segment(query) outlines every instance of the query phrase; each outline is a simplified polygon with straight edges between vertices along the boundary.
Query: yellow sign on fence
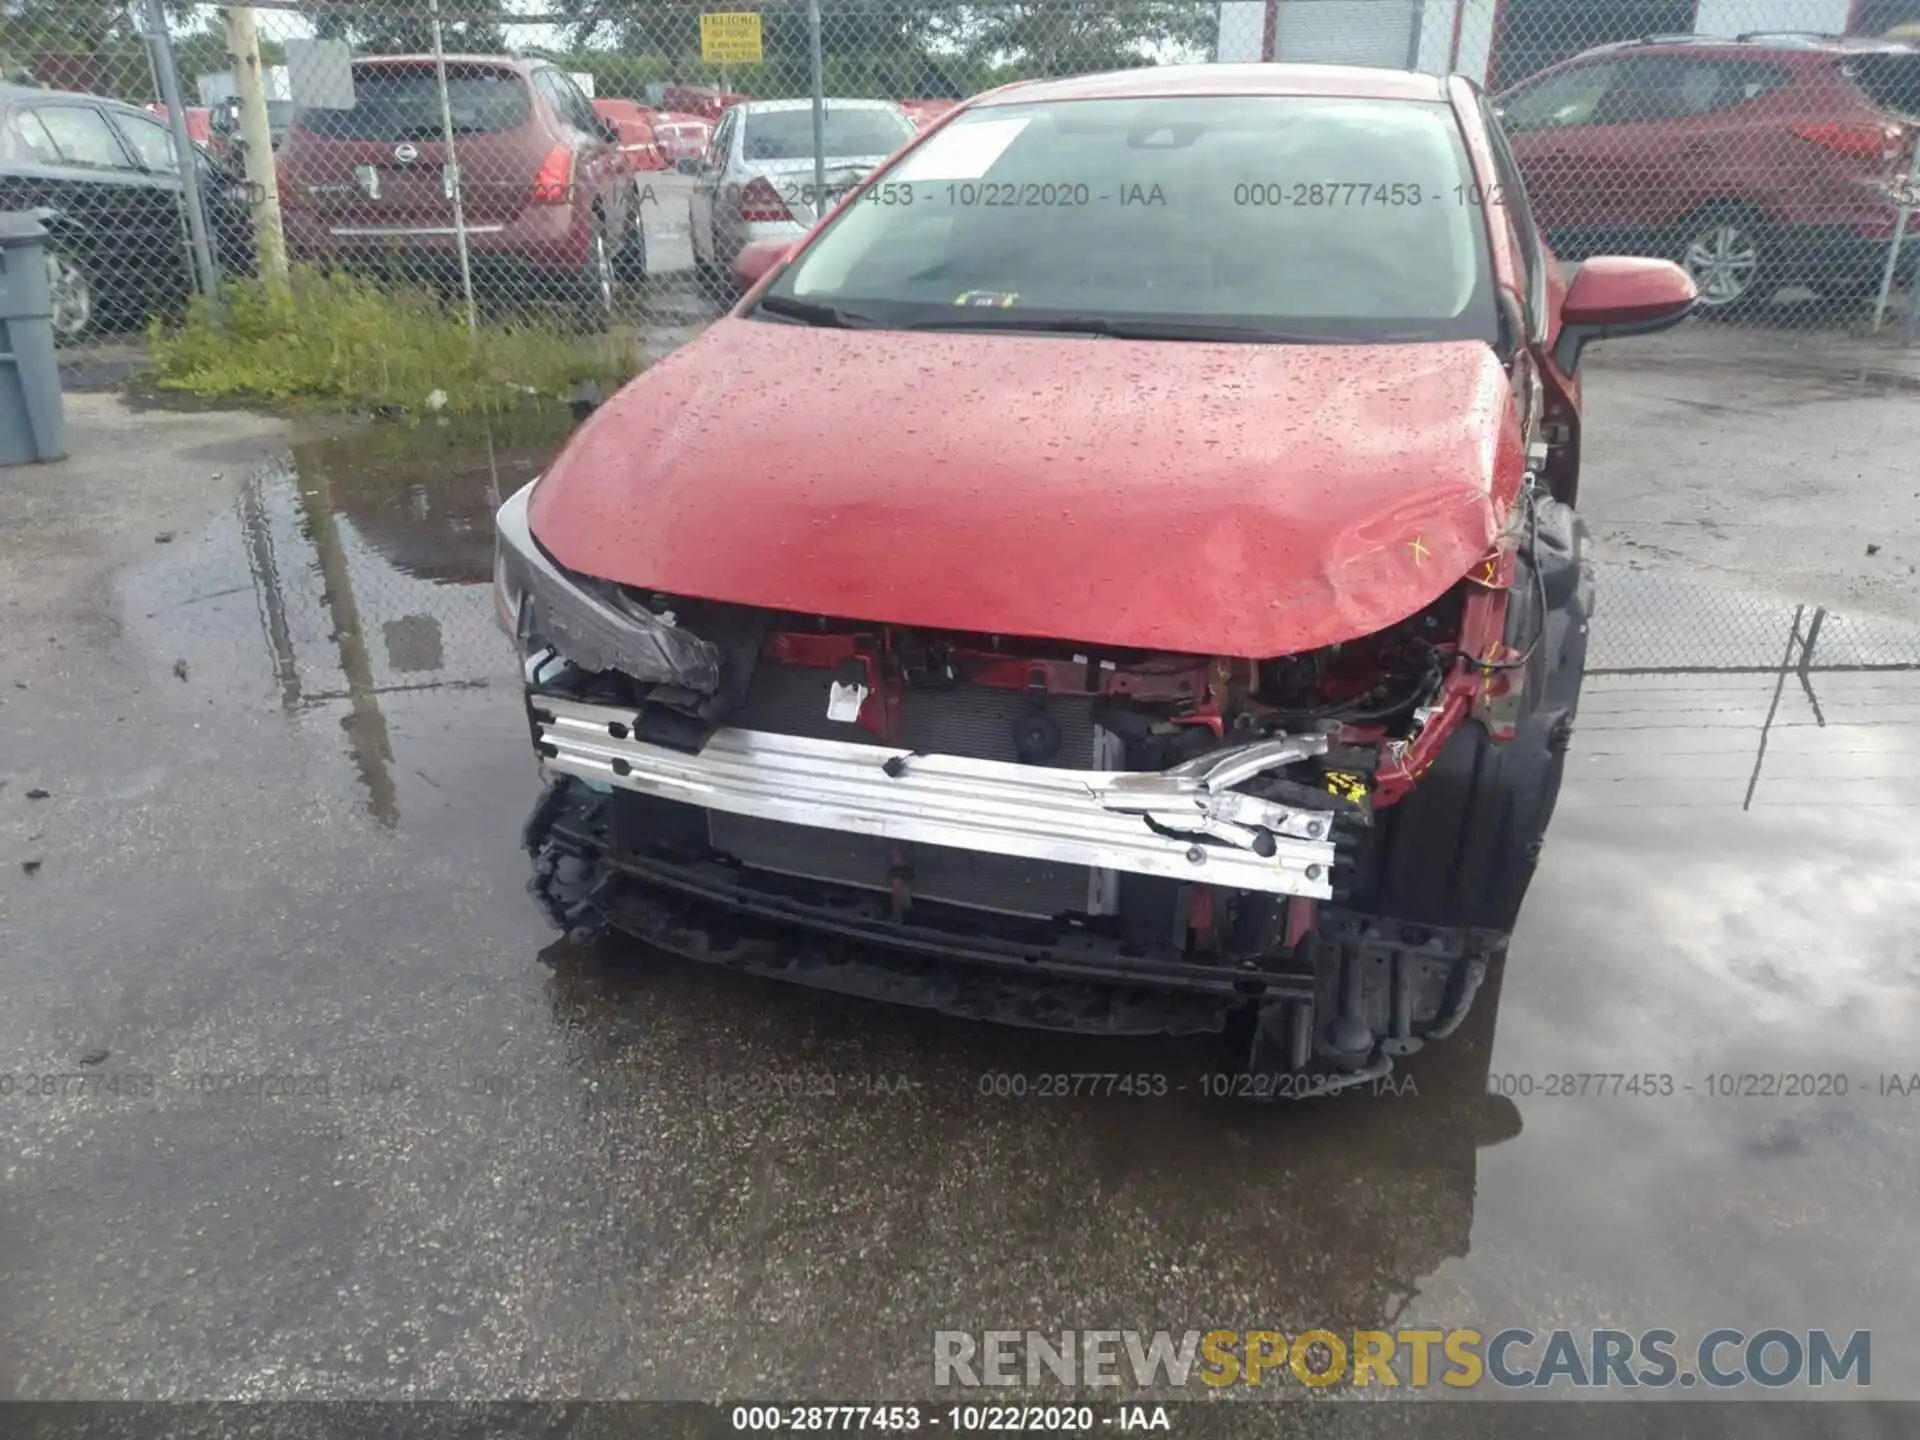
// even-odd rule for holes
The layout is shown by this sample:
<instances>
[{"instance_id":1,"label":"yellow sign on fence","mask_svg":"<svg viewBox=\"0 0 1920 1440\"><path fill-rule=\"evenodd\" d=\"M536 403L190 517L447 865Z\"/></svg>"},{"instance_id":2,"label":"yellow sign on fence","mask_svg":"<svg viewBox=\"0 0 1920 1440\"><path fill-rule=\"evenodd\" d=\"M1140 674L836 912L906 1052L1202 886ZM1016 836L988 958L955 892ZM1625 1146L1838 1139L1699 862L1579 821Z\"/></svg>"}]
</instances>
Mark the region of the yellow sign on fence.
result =
<instances>
[{"instance_id":1,"label":"yellow sign on fence","mask_svg":"<svg viewBox=\"0 0 1920 1440\"><path fill-rule=\"evenodd\" d=\"M700 20L703 62L711 63L759 63L763 60L761 15L756 12L716 12L701 14Z\"/></svg>"}]
</instances>

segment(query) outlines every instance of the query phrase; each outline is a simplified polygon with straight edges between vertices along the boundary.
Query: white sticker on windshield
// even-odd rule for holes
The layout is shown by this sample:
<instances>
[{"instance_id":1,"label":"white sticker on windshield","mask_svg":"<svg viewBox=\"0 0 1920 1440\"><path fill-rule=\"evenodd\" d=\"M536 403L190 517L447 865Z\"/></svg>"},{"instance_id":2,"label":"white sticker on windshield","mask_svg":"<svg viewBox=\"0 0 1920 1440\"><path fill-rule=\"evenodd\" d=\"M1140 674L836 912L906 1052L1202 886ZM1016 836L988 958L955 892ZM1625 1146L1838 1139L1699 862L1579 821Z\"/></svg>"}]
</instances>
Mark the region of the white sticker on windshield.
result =
<instances>
[{"instance_id":1,"label":"white sticker on windshield","mask_svg":"<svg viewBox=\"0 0 1920 1440\"><path fill-rule=\"evenodd\" d=\"M1031 121L1030 117L978 121L962 120L937 133L885 178L890 181L948 181L975 180L983 176Z\"/></svg>"},{"instance_id":2,"label":"white sticker on windshield","mask_svg":"<svg viewBox=\"0 0 1920 1440\"><path fill-rule=\"evenodd\" d=\"M831 683L826 717L832 721L844 723L855 723L869 691L867 686L857 683L847 684L836 681Z\"/></svg>"}]
</instances>

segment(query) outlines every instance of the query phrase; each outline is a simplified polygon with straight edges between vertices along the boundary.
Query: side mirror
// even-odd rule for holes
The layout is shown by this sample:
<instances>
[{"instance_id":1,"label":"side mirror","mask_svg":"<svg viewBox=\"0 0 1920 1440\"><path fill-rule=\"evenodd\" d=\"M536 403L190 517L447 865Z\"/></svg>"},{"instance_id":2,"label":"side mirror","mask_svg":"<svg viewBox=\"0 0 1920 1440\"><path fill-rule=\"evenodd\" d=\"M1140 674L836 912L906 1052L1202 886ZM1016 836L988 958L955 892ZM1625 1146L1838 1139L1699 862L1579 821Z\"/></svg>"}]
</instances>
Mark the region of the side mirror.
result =
<instances>
[{"instance_id":1,"label":"side mirror","mask_svg":"<svg viewBox=\"0 0 1920 1440\"><path fill-rule=\"evenodd\" d=\"M696 157L681 157L674 162L674 168L678 174L689 176L696 176L700 174L702 169L702 161Z\"/></svg>"},{"instance_id":2,"label":"side mirror","mask_svg":"<svg viewBox=\"0 0 1920 1440\"><path fill-rule=\"evenodd\" d=\"M1681 322L1694 309L1698 290L1688 274L1672 261L1642 257L1598 256L1583 262L1567 290L1562 306L1561 325L1552 356L1563 372L1574 373L1585 346L1599 340L1668 330Z\"/></svg>"},{"instance_id":3,"label":"side mirror","mask_svg":"<svg viewBox=\"0 0 1920 1440\"><path fill-rule=\"evenodd\" d=\"M734 261L733 274L743 288L750 288L791 257L800 248L796 242L777 240L762 240L752 242L743 247Z\"/></svg>"},{"instance_id":4,"label":"side mirror","mask_svg":"<svg viewBox=\"0 0 1920 1440\"><path fill-rule=\"evenodd\" d=\"M603 117L598 120L601 137L611 144L619 144L623 138L617 122L610 118Z\"/></svg>"}]
</instances>

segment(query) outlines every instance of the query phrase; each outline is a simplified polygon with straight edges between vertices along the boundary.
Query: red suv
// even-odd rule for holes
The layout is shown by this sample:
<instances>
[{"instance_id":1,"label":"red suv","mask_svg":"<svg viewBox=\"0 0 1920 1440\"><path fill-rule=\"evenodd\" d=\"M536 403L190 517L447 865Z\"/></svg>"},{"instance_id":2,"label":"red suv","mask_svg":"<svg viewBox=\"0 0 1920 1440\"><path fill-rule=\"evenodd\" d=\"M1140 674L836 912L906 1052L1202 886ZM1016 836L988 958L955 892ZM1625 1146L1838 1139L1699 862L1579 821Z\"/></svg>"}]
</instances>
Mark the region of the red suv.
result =
<instances>
[{"instance_id":1,"label":"red suv","mask_svg":"<svg viewBox=\"0 0 1920 1440\"><path fill-rule=\"evenodd\" d=\"M1704 310L1737 311L1765 304L1785 285L1806 285L1829 296L1877 284L1894 227L1899 182L1910 157L1920 105L1920 53L1901 45L1818 36L1755 36L1729 40L1678 37L1616 44L1581 54L1519 83L1496 100L1536 216L1557 253L1569 258L1624 251L1673 257L1693 274Z\"/></svg>"},{"instance_id":2,"label":"red suv","mask_svg":"<svg viewBox=\"0 0 1920 1440\"><path fill-rule=\"evenodd\" d=\"M638 234L639 210L632 202L633 177L618 148L618 130L602 118L566 73L543 61L479 56L448 57L446 75L455 156L449 157L433 57L389 56L354 60L351 108L300 107L277 160L288 247L299 261L357 264L400 254L439 272L457 255L453 202L456 158L468 249L478 279L490 278L508 298L530 286L576 303L588 324L604 324L614 309L616 264Z\"/></svg>"}]
</instances>

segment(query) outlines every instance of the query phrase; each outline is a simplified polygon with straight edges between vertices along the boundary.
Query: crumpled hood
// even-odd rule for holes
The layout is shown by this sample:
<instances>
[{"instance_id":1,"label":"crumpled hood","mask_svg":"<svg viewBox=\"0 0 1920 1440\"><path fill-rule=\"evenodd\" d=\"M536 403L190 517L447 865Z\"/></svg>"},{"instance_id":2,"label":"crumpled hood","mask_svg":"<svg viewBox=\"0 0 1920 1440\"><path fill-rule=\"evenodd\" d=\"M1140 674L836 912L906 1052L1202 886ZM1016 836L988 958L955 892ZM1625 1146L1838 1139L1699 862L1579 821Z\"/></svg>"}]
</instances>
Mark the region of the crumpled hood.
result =
<instances>
[{"instance_id":1,"label":"crumpled hood","mask_svg":"<svg viewBox=\"0 0 1920 1440\"><path fill-rule=\"evenodd\" d=\"M613 397L576 434L532 494L529 521L540 543L569 570L681 595L853 619L1194 653L1271 657L1377 631L1437 598L1487 554L1524 466L1506 373L1486 345L1266 346L1039 336L844 331L726 318Z\"/></svg>"}]
</instances>

